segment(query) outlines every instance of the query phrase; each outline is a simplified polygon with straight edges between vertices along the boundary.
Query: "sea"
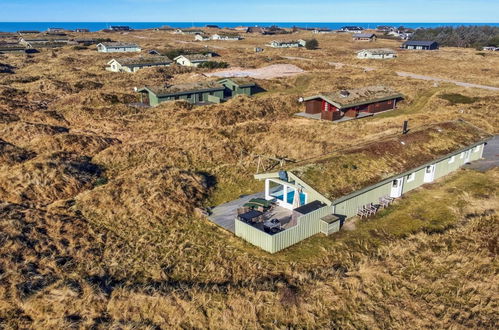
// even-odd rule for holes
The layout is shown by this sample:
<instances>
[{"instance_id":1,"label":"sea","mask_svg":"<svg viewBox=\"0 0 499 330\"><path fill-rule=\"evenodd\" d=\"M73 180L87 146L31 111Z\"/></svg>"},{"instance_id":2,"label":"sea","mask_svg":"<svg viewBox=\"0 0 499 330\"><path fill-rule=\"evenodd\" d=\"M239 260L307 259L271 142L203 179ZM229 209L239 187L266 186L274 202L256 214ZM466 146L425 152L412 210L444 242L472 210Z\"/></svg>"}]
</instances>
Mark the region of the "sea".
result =
<instances>
[{"instance_id":1,"label":"sea","mask_svg":"<svg viewBox=\"0 0 499 330\"><path fill-rule=\"evenodd\" d=\"M146 29L160 27L165 25L176 28L201 27L208 25L216 25L220 27L233 28L239 26L259 26L261 27L275 25L285 28L289 28L294 26L306 28L328 28L335 30L345 26L359 26L368 29L383 25L396 27L403 26L407 28L431 28L445 26L450 26L454 27L475 25L480 26L487 25L499 27L499 23L429 23L379 22L284 22L0 22L0 32L14 32L22 30L31 30L44 31L50 28L63 28L68 30L72 30L80 28L92 31L98 31L114 25L121 25L128 26L134 29Z\"/></svg>"}]
</instances>

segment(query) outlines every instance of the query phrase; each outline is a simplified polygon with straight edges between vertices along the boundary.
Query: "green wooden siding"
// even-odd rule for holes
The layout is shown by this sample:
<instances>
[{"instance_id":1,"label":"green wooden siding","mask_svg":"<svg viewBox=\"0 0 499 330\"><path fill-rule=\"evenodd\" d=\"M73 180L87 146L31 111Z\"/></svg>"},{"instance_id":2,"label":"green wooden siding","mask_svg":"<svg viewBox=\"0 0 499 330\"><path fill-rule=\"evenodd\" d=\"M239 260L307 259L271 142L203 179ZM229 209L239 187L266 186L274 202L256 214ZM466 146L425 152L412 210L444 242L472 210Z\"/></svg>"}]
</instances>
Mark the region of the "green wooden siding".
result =
<instances>
[{"instance_id":1,"label":"green wooden siding","mask_svg":"<svg viewBox=\"0 0 499 330\"><path fill-rule=\"evenodd\" d=\"M402 193L403 194L420 186L425 183L424 182L424 174L425 170L424 168L411 173L414 173L414 179L411 181L409 181L409 175L406 175L404 178Z\"/></svg>"},{"instance_id":2,"label":"green wooden siding","mask_svg":"<svg viewBox=\"0 0 499 330\"><path fill-rule=\"evenodd\" d=\"M391 181L381 186L376 187L363 193L341 202L339 204L335 204L335 211L334 213L347 216L347 218L351 217L356 215L358 211L358 207L371 203L379 203L379 198L390 194L392 182Z\"/></svg>"},{"instance_id":3,"label":"green wooden siding","mask_svg":"<svg viewBox=\"0 0 499 330\"><path fill-rule=\"evenodd\" d=\"M298 218L298 224L293 227L276 234L272 235L273 243L271 254L286 248L299 242L320 232L320 218L329 214L332 214L333 208L328 206L322 208L302 216Z\"/></svg>"},{"instance_id":4,"label":"green wooden siding","mask_svg":"<svg viewBox=\"0 0 499 330\"><path fill-rule=\"evenodd\" d=\"M213 91L211 92L197 92L181 94L173 96L156 97L158 103L151 102L151 106L155 106L162 102L171 101L176 99L181 100L185 100L191 103L206 102L210 99L212 100L221 99L223 98L223 91Z\"/></svg>"},{"instance_id":5,"label":"green wooden siding","mask_svg":"<svg viewBox=\"0 0 499 330\"><path fill-rule=\"evenodd\" d=\"M273 237L267 233L260 230L256 228L237 219L235 219L235 232L236 236L240 237L252 244L268 252L272 253L277 252L273 250Z\"/></svg>"},{"instance_id":6,"label":"green wooden siding","mask_svg":"<svg viewBox=\"0 0 499 330\"><path fill-rule=\"evenodd\" d=\"M272 235L258 229L237 219L235 221L235 232L236 236L240 237L252 244L270 253L274 253L284 249L301 241L320 232L320 218L324 216L332 213L333 207L327 206L298 218L298 224L293 227L276 234Z\"/></svg>"}]
</instances>

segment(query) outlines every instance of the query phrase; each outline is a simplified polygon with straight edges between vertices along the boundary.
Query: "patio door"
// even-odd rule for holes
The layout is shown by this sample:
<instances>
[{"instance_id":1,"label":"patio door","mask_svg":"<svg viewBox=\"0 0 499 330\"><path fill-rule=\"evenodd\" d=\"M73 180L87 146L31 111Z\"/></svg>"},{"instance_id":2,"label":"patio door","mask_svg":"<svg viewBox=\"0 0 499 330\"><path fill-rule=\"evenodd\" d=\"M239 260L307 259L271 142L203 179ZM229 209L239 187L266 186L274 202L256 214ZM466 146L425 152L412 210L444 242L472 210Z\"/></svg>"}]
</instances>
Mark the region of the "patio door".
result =
<instances>
[{"instance_id":1,"label":"patio door","mask_svg":"<svg viewBox=\"0 0 499 330\"><path fill-rule=\"evenodd\" d=\"M397 198L401 196L402 194L403 182L403 178L399 178L392 181L392 185L390 195L390 197L395 198Z\"/></svg>"},{"instance_id":2,"label":"patio door","mask_svg":"<svg viewBox=\"0 0 499 330\"><path fill-rule=\"evenodd\" d=\"M431 182L434 180L435 172L435 165L430 165L426 167L424 177L424 182L427 183L427 182Z\"/></svg>"}]
</instances>

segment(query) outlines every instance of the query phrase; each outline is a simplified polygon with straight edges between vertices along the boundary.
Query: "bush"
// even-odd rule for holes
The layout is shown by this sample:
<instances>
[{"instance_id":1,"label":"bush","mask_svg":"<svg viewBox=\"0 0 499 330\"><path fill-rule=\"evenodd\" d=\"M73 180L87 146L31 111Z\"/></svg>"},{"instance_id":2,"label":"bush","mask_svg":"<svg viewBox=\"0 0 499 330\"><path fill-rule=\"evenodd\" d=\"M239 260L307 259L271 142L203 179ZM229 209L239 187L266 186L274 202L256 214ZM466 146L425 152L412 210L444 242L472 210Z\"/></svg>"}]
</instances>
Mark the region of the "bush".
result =
<instances>
[{"instance_id":1,"label":"bush","mask_svg":"<svg viewBox=\"0 0 499 330\"><path fill-rule=\"evenodd\" d=\"M495 45L499 44L499 27L489 26L466 26L452 27L446 26L444 27L422 29L418 29L411 38L413 40L434 40L443 46L460 47L472 47L479 49L484 46Z\"/></svg>"},{"instance_id":2,"label":"bush","mask_svg":"<svg viewBox=\"0 0 499 330\"><path fill-rule=\"evenodd\" d=\"M443 94L439 96L442 99L449 101L451 105L460 104L471 104L477 101L479 99L476 97L469 97L461 94L455 93L452 93L448 94Z\"/></svg>"},{"instance_id":3,"label":"bush","mask_svg":"<svg viewBox=\"0 0 499 330\"><path fill-rule=\"evenodd\" d=\"M305 44L306 49L310 50L314 50L318 48L319 46L319 45L318 41L314 38L306 41L306 46Z\"/></svg>"},{"instance_id":4,"label":"bush","mask_svg":"<svg viewBox=\"0 0 499 330\"><path fill-rule=\"evenodd\" d=\"M229 64L225 62L208 61L208 62L201 63L198 67L201 68L207 68L211 69L218 68L225 68L229 67Z\"/></svg>"}]
</instances>

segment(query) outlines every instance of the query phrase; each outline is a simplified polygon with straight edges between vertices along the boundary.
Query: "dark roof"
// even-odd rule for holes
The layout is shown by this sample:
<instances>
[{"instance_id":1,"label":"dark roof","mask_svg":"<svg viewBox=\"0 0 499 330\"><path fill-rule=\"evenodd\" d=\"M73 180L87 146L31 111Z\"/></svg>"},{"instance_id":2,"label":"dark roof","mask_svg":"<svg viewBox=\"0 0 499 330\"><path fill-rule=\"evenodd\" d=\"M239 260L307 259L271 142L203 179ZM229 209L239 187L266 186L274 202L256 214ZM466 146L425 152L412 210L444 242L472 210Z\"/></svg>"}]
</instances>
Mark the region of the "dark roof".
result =
<instances>
[{"instance_id":1,"label":"dark roof","mask_svg":"<svg viewBox=\"0 0 499 330\"><path fill-rule=\"evenodd\" d=\"M436 43L435 41L423 41L413 40L409 40L404 43L404 45L421 46L430 46Z\"/></svg>"},{"instance_id":2,"label":"dark roof","mask_svg":"<svg viewBox=\"0 0 499 330\"><path fill-rule=\"evenodd\" d=\"M299 207L293 210L299 213L304 215L312 212L325 206L327 205L317 200L314 201Z\"/></svg>"},{"instance_id":3,"label":"dark roof","mask_svg":"<svg viewBox=\"0 0 499 330\"><path fill-rule=\"evenodd\" d=\"M371 38L375 36L375 34L371 33L355 33L357 34L353 34L353 38Z\"/></svg>"}]
</instances>

